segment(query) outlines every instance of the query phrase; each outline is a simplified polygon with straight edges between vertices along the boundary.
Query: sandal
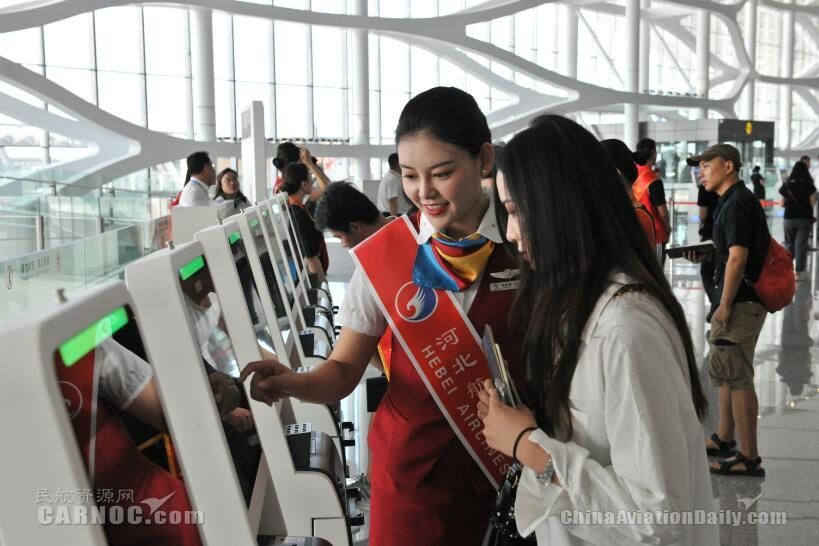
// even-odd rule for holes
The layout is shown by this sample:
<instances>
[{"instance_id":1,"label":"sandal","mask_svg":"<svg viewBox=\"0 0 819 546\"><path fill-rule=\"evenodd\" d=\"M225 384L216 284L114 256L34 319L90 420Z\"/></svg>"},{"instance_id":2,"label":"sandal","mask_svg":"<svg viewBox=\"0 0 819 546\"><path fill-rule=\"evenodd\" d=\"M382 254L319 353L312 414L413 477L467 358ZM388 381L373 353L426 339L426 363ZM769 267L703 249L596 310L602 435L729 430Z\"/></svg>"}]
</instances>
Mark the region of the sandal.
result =
<instances>
[{"instance_id":1,"label":"sandal","mask_svg":"<svg viewBox=\"0 0 819 546\"><path fill-rule=\"evenodd\" d=\"M731 459L719 461L719 468L710 467L710 472L715 474L726 475L732 475L758 477L765 477L765 469L760 467L762 459L759 456L754 459L747 459L741 452L737 451L735 456ZM745 465L745 469L733 469L734 466L741 463Z\"/></svg>"},{"instance_id":2,"label":"sandal","mask_svg":"<svg viewBox=\"0 0 819 546\"><path fill-rule=\"evenodd\" d=\"M713 433L710 438L718 447L716 448L711 448L707 447L706 450L708 456L724 457L729 457L734 456L737 452L735 448L737 444L735 440L725 441L721 440L717 434Z\"/></svg>"}]
</instances>

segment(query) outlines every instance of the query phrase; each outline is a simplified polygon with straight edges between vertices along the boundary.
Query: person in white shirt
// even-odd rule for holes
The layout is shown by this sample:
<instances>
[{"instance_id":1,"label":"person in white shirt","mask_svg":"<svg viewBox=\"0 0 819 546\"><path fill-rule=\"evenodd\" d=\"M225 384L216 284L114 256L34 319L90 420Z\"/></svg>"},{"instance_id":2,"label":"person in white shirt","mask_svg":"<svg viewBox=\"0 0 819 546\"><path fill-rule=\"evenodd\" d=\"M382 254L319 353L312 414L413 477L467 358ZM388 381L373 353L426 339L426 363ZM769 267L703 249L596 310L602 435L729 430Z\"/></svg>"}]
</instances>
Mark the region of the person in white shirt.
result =
<instances>
[{"instance_id":1,"label":"person in white shirt","mask_svg":"<svg viewBox=\"0 0 819 546\"><path fill-rule=\"evenodd\" d=\"M527 381L517 389L532 410L504 405L491 381L486 381L478 405L487 444L523 465L514 507L515 524L522 537L534 533L538 544L559 545L611 544L717 545L719 539L717 525L693 524L696 511L715 511L701 422L708 408L699 380L690 334L683 313L633 213L632 203L602 145L584 128L562 116L542 116L510 141L500 159L497 183L499 198L508 211L507 240L516 243L521 255L521 288L510 315L511 329L520 331Z\"/></svg>"},{"instance_id":2,"label":"person in white shirt","mask_svg":"<svg viewBox=\"0 0 819 546\"><path fill-rule=\"evenodd\" d=\"M214 185L216 180L216 173L212 162L207 152L202 151L195 152L187 157L187 172L185 184L180 196L178 206L211 206L212 202L208 193L210 186Z\"/></svg>"},{"instance_id":3,"label":"person in white shirt","mask_svg":"<svg viewBox=\"0 0 819 546\"><path fill-rule=\"evenodd\" d=\"M389 170L383 176L379 185L377 196L377 205L380 211L384 213L389 213L390 216L397 216L402 213L406 212L407 207L405 202L398 155L397 153L392 153L388 158Z\"/></svg>"}]
</instances>

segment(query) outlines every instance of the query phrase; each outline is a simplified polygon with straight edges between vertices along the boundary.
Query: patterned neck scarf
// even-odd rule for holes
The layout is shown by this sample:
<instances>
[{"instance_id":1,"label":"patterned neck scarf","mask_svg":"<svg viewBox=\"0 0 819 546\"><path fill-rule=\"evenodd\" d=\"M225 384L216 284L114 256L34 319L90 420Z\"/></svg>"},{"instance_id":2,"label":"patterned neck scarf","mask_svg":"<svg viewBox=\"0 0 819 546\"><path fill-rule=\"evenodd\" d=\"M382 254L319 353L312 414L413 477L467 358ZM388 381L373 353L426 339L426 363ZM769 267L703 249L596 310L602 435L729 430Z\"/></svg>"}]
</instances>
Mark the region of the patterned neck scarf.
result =
<instances>
[{"instance_id":1,"label":"patterned neck scarf","mask_svg":"<svg viewBox=\"0 0 819 546\"><path fill-rule=\"evenodd\" d=\"M440 233L435 233L427 242L419 246L414 265L413 276L413 282L418 286L457 292L467 289L480 275L484 269L493 250L494 242L476 232L464 239L456 241Z\"/></svg>"}]
</instances>

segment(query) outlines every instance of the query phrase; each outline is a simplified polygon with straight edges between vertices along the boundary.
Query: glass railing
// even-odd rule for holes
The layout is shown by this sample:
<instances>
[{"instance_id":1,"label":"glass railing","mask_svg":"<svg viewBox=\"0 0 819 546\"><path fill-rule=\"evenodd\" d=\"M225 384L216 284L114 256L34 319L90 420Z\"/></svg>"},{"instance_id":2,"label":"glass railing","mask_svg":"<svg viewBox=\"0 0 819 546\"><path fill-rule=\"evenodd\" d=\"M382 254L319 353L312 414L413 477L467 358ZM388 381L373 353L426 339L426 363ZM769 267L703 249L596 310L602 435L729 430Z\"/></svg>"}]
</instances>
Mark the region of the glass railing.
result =
<instances>
[{"instance_id":1,"label":"glass railing","mask_svg":"<svg viewBox=\"0 0 819 546\"><path fill-rule=\"evenodd\" d=\"M157 197L147 198L143 196L122 196L112 197L84 196L80 197L43 195L42 196L0 197L0 259L6 259L57 246L137 223L144 223L170 214L170 199Z\"/></svg>"},{"instance_id":2,"label":"glass railing","mask_svg":"<svg viewBox=\"0 0 819 546\"><path fill-rule=\"evenodd\" d=\"M110 230L100 234L0 262L0 269L3 279L0 289L0 321L6 320L34 306L54 300L57 289L61 288L68 292L111 281L121 279L123 270L126 265L149 253L164 247L171 236L171 224L169 215L156 219Z\"/></svg>"}]
</instances>

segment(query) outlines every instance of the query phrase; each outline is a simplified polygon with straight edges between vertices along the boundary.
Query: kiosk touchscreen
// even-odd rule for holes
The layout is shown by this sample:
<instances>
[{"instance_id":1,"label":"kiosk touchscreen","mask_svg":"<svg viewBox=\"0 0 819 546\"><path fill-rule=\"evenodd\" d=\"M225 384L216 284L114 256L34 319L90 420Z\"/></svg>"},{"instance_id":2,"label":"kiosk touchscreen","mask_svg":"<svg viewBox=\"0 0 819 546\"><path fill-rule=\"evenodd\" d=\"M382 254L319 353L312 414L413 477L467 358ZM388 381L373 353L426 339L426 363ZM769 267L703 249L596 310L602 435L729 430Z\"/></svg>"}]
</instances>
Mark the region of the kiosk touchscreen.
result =
<instances>
[{"instance_id":1,"label":"kiosk touchscreen","mask_svg":"<svg viewBox=\"0 0 819 546\"><path fill-rule=\"evenodd\" d=\"M182 346L189 360L195 358L199 360L198 374L204 374L202 360L226 375L234 374L250 361L260 358L260 342L249 314L240 280L223 226L214 226L221 233L222 253L217 256L205 253L201 243L195 242L158 252L126 267L126 282L145 321L145 337L153 351L155 360L169 367L178 366L180 357L177 339L180 329L189 332ZM263 534L292 534L320 537L340 545L349 544L350 531L346 519L344 490L339 488L339 480L332 477L337 469L325 473L302 471L290 455L289 442L280 413L287 402L280 402L271 408L245 396L250 412L235 423L247 445L258 439L265 453L256 471L256 480L247 479L253 485L250 505L245 517L253 531ZM212 442L228 443L224 430L219 430L219 437L200 437L199 449L207 450ZM235 457L235 476L253 469L252 460ZM325 436L326 441L313 443L324 453L335 451L331 439ZM211 414L220 402L210 396Z\"/></svg>"},{"instance_id":2,"label":"kiosk touchscreen","mask_svg":"<svg viewBox=\"0 0 819 546\"><path fill-rule=\"evenodd\" d=\"M212 443L206 452L191 452L191 436L206 433L209 423L200 418L194 425L172 411L168 400L176 396L173 388L158 387L163 375L153 364L141 335L139 318L122 282L69 295L67 300L3 326L0 337L10 356L0 372L4 401L20 411L4 412L2 431L26 449L25 453L9 449L1 450L3 494L0 498L0 534L6 544L131 544L135 543L195 545L206 543L256 544L247 522L247 513L234 478L218 470L229 464L227 452L220 458L220 445ZM186 397L187 414L195 407L196 397ZM202 376L202 388L211 391Z\"/></svg>"}]
</instances>

